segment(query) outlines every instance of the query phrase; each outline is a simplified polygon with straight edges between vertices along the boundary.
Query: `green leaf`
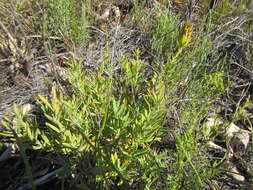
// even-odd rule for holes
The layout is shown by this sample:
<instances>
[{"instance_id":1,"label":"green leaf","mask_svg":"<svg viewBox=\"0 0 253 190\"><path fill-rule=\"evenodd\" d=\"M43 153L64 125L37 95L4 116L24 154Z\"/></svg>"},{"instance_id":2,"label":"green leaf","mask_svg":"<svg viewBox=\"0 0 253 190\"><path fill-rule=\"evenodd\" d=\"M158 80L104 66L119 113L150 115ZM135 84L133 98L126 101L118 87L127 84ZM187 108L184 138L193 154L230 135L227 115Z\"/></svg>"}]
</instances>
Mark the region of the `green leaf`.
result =
<instances>
[{"instance_id":1,"label":"green leaf","mask_svg":"<svg viewBox=\"0 0 253 190\"><path fill-rule=\"evenodd\" d=\"M46 126L50 127L51 129L58 133L61 133L61 131L55 126L49 123L46 123Z\"/></svg>"},{"instance_id":2,"label":"green leaf","mask_svg":"<svg viewBox=\"0 0 253 190\"><path fill-rule=\"evenodd\" d=\"M14 137L13 133L11 132L0 132L0 135L3 136L10 137Z\"/></svg>"},{"instance_id":3,"label":"green leaf","mask_svg":"<svg viewBox=\"0 0 253 190\"><path fill-rule=\"evenodd\" d=\"M46 103L46 107L47 106L52 110L54 109L52 107L48 100L44 97L40 95L39 94L39 98L45 105Z\"/></svg>"},{"instance_id":4,"label":"green leaf","mask_svg":"<svg viewBox=\"0 0 253 190\"><path fill-rule=\"evenodd\" d=\"M42 134L41 137L44 141L46 144L51 145L50 141L45 134Z\"/></svg>"},{"instance_id":5,"label":"green leaf","mask_svg":"<svg viewBox=\"0 0 253 190\"><path fill-rule=\"evenodd\" d=\"M13 108L15 115L20 117L21 115L21 113L16 104L13 104Z\"/></svg>"},{"instance_id":6,"label":"green leaf","mask_svg":"<svg viewBox=\"0 0 253 190\"><path fill-rule=\"evenodd\" d=\"M25 129L28 135L29 139L33 141L34 139L35 141L35 138L33 134L31 128L30 130L30 126L26 123L25 125Z\"/></svg>"}]
</instances>

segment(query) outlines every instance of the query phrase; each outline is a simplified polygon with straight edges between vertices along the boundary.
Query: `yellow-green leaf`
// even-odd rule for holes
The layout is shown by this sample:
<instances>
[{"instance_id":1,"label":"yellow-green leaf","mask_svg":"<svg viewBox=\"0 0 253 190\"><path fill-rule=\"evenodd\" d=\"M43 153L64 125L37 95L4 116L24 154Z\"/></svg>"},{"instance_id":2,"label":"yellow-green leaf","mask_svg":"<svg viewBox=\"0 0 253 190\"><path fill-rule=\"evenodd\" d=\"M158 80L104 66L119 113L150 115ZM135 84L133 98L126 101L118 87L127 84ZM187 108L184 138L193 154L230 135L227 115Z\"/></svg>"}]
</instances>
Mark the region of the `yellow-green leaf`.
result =
<instances>
[{"instance_id":1,"label":"yellow-green leaf","mask_svg":"<svg viewBox=\"0 0 253 190\"><path fill-rule=\"evenodd\" d=\"M51 105L48 100L44 97L40 95L39 94L39 99L45 104L52 110L53 110L53 109Z\"/></svg>"},{"instance_id":2,"label":"yellow-green leaf","mask_svg":"<svg viewBox=\"0 0 253 190\"><path fill-rule=\"evenodd\" d=\"M46 126L50 127L51 129L58 133L61 133L61 131L55 126L49 123L46 123Z\"/></svg>"}]
</instances>

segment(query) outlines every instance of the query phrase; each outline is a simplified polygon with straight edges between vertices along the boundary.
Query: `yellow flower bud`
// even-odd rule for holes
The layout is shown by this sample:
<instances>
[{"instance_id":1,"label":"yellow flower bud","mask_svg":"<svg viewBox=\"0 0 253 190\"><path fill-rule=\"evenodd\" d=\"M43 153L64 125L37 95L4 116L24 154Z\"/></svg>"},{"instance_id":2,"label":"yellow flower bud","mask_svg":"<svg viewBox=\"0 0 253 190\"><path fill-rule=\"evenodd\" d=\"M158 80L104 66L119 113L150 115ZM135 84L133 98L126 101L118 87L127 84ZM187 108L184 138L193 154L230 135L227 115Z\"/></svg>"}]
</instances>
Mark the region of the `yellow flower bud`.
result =
<instances>
[{"instance_id":1,"label":"yellow flower bud","mask_svg":"<svg viewBox=\"0 0 253 190\"><path fill-rule=\"evenodd\" d=\"M185 46L186 45L191 41L191 37L193 29L194 24L191 22L185 22L182 27L181 31L180 31L178 43L179 47Z\"/></svg>"}]
</instances>

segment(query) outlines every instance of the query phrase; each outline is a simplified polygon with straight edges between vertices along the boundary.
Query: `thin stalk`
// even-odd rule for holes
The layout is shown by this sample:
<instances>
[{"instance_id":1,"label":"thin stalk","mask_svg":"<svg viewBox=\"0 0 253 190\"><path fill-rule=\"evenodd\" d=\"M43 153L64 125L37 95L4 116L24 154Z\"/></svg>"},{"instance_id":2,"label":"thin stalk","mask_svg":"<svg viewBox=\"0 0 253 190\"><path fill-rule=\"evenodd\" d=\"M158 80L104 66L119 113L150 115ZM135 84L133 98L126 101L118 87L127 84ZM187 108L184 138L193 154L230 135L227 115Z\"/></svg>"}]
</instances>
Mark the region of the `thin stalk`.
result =
<instances>
[{"instance_id":1,"label":"thin stalk","mask_svg":"<svg viewBox=\"0 0 253 190\"><path fill-rule=\"evenodd\" d=\"M22 142L15 131L13 129L13 133L16 140L18 146L20 150L21 156L25 165L26 172L28 176L29 182L31 184L32 190L36 190L36 186L35 186L32 174L32 170L29 164L28 159L25 152L25 147L24 147Z\"/></svg>"}]
</instances>

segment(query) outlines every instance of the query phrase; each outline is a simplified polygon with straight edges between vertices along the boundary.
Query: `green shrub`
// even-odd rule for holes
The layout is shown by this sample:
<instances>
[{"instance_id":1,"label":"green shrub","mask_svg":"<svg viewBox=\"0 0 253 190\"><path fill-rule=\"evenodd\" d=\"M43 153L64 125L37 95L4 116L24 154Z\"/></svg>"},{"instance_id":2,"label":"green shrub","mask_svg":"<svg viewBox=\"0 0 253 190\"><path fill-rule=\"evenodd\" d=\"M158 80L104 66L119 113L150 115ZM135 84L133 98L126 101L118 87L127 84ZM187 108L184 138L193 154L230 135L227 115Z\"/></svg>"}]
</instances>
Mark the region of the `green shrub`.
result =
<instances>
[{"instance_id":1,"label":"green shrub","mask_svg":"<svg viewBox=\"0 0 253 190\"><path fill-rule=\"evenodd\" d=\"M46 32L49 32L49 34L61 34L63 38L67 38L68 40L72 40L76 45L80 46L84 46L88 39L88 34L89 16L90 6L90 1L86 1L80 0L81 1L67 0L46 0L45 2L47 7L47 14L44 22Z\"/></svg>"},{"instance_id":2,"label":"green shrub","mask_svg":"<svg viewBox=\"0 0 253 190\"><path fill-rule=\"evenodd\" d=\"M150 147L151 142L159 140L164 131L162 128L166 111L164 106L165 102L165 87L163 82L154 75L153 79L149 81L144 78L144 71L145 65L137 56L136 59L122 58L122 74L116 81L112 72L105 65L101 65L95 73L85 75L81 64L74 61L70 64L69 75L69 81L72 85L74 89L73 94L67 96L56 90L51 101L41 96L39 101L44 114L48 120L45 125L47 126L47 130L41 130L39 126L34 125L34 123L22 122L23 129L15 131L23 138L28 139L33 143L35 149L43 149L47 151L57 152L63 155L70 155L68 167L72 167L75 171L80 169L79 161L84 159L92 165L88 173L87 168L83 168L86 172L81 172L80 177L92 179L89 173L94 170L99 171L92 176L95 180L91 183L101 183L107 179L114 180L118 180L117 184L131 183L136 180L143 180L146 187L150 187L159 176L165 165L161 163L165 155L162 153L158 153Z\"/></svg>"},{"instance_id":3,"label":"green shrub","mask_svg":"<svg viewBox=\"0 0 253 190\"><path fill-rule=\"evenodd\" d=\"M169 11L163 11L157 15L157 22L155 26L154 25L153 33L152 31L155 40L154 43L154 47L155 53L159 55L160 54L164 53L169 54L167 53L173 54L173 52L177 46L177 41L179 34L178 29L179 25L179 21L178 18Z\"/></svg>"}]
</instances>

